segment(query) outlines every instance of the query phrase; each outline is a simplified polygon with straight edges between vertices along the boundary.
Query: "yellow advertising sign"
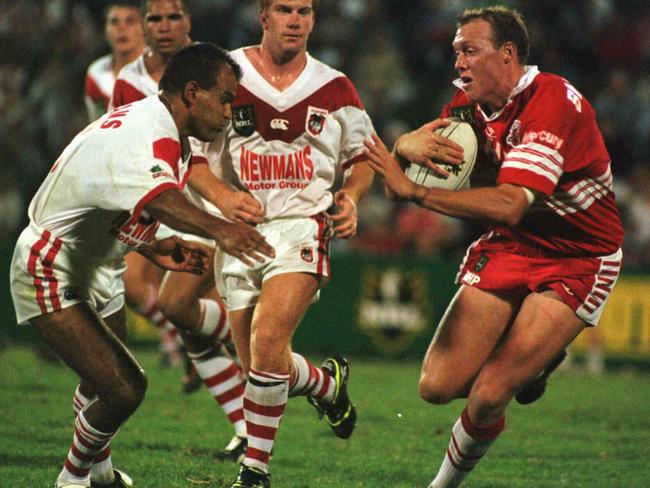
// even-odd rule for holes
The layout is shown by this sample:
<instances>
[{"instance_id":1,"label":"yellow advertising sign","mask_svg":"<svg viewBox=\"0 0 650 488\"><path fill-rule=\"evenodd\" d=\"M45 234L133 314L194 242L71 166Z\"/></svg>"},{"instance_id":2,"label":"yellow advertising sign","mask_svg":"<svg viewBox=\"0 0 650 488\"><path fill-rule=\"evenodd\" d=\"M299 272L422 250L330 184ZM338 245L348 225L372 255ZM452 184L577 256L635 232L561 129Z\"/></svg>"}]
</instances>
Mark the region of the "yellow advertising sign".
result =
<instances>
[{"instance_id":1,"label":"yellow advertising sign","mask_svg":"<svg viewBox=\"0 0 650 488\"><path fill-rule=\"evenodd\" d=\"M605 354L638 358L650 358L650 277L625 277L620 277L609 298L605 309L598 326L598 331ZM574 346L576 350L583 351L588 348L586 334L581 334L577 339Z\"/></svg>"}]
</instances>

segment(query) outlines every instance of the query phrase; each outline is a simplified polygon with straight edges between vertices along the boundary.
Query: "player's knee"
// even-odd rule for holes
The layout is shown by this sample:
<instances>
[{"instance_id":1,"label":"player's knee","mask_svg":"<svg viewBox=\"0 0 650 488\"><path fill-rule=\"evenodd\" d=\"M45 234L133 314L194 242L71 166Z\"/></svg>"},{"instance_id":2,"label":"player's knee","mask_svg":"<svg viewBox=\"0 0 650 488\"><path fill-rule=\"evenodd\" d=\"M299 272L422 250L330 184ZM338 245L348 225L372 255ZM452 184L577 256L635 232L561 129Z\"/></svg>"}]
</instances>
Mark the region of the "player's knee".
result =
<instances>
[{"instance_id":1,"label":"player's knee","mask_svg":"<svg viewBox=\"0 0 650 488\"><path fill-rule=\"evenodd\" d=\"M267 357L272 363L276 363L279 359L284 358L288 342L282 337L273 333L270 329L269 331L263 330L264 331L257 330L252 337L252 352L258 359L264 361Z\"/></svg>"},{"instance_id":2,"label":"player's knee","mask_svg":"<svg viewBox=\"0 0 650 488\"><path fill-rule=\"evenodd\" d=\"M424 374L420 377L419 386L419 391L421 398L430 403L438 405L443 405L449 403L456 397L455 392L449 385L446 385L441 382L436 380L433 376Z\"/></svg>"},{"instance_id":3,"label":"player's knee","mask_svg":"<svg viewBox=\"0 0 650 488\"><path fill-rule=\"evenodd\" d=\"M130 376L128 381L113 391L110 402L118 413L126 419L139 407L143 400L148 386L148 381L144 371L140 370Z\"/></svg>"},{"instance_id":4,"label":"player's knee","mask_svg":"<svg viewBox=\"0 0 650 488\"><path fill-rule=\"evenodd\" d=\"M488 418L493 417L495 413L505 409L512 395L507 389L498 385L478 384L472 389L471 396L471 400L477 413L478 417L483 417Z\"/></svg>"},{"instance_id":5,"label":"player's knee","mask_svg":"<svg viewBox=\"0 0 650 488\"><path fill-rule=\"evenodd\" d=\"M185 304L183 300L171 294L161 293L157 299L157 306L160 312L169 320L176 324L183 321L184 312L185 308Z\"/></svg>"},{"instance_id":6,"label":"player's knee","mask_svg":"<svg viewBox=\"0 0 650 488\"><path fill-rule=\"evenodd\" d=\"M146 303L146 297L137 288L132 286L133 287L125 287L125 300L128 305L133 309L141 313L145 313Z\"/></svg>"}]
</instances>

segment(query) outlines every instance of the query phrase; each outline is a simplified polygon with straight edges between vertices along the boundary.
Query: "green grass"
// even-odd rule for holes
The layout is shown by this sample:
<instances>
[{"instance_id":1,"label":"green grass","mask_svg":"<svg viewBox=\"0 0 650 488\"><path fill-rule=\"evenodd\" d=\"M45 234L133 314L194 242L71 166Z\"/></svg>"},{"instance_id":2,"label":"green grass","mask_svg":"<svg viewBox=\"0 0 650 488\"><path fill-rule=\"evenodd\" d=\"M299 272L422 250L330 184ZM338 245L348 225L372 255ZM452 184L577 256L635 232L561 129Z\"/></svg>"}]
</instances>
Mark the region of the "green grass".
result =
<instances>
[{"instance_id":1,"label":"green grass","mask_svg":"<svg viewBox=\"0 0 650 488\"><path fill-rule=\"evenodd\" d=\"M463 487L473 488L583 487L587 488L650 487L650 464L647 451L650 440L650 383L647 375L628 373L607 374L599 377L560 372L554 375L549 390L539 403L526 407L513 404L509 411L506 430ZM418 363L358 360L352 362L351 396L360 412L356 431L350 441L337 440L301 397L290 401L276 443L271 464L274 488L426 487L434 475L447 446L450 428L465 404L461 400L440 408L425 404L417 395ZM135 351L149 375L150 387L143 405L125 425L113 443L115 465L131 474L138 488L230 487L238 467L214 461L213 453L226 444L232 434L223 414L205 390L190 396L180 394L180 371L158 369L155 351ZM71 398L77 380L67 368L39 361L28 349L12 348L0 352L0 486L15 488L49 487L54 482L70 444L73 424Z\"/></svg>"}]
</instances>

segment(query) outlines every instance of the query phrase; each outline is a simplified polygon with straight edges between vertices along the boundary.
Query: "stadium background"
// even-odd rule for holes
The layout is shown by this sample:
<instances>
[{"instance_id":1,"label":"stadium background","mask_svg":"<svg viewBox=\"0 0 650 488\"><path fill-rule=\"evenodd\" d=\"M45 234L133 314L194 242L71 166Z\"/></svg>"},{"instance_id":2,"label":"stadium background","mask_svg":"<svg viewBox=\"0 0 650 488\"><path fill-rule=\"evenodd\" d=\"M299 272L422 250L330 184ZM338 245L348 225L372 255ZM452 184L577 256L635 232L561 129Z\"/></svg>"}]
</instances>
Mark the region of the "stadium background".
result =
<instances>
[{"instance_id":1,"label":"stadium background","mask_svg":"<svg viewBox=\"0 0 650 488\"><path fill-rule=\"evenodd\" d=\"M500 2L521 9L527 20L532 40L531 63L566 77L594 104L612 159L617 195L626 223L624 273L606 309L600 330L608 360L650 360L650 217L650 32L650 5L644 0L518 1ZM429 341L437 321L454 290L452 280L465 247L481 228L423 211L411 205L388 205L377 184L360 207L360 234L353 242L336 242L333 251L334 279L310 312L296 339L302 350L318 353L336 349L346 354L420 357ZM25 224L26 206L59 152L87 122L82 97L84 73L90 62L108 50L103 38L102 15L104 0L17 0L0 4L0 261L0 344L37 340L28 328L16 328L8 287L8 266L16 236ZM322 0L310 46L311 54L345 72L354 82L379 134L386 142L432 118L451 93L454 75L451 42L455 29L454 17L464 8L491 4L487 2L448 0ZM228 48L257 43L260 38L257 0L190 0L194 40L211 41ZM135 339L149 343L155 335L150 327L133 317L131 324ZM585 340L579 338L577 351Z\"/></svg>"}]
</instances>

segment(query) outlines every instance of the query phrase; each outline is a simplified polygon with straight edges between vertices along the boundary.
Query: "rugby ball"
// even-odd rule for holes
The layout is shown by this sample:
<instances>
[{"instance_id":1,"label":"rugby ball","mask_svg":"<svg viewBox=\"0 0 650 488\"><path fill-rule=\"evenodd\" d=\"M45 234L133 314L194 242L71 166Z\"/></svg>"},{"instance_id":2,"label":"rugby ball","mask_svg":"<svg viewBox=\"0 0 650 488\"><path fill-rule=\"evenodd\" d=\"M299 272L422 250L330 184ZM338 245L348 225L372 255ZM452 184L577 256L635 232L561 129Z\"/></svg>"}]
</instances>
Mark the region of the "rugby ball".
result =
<instances>
[{"instance_id":1,"label":"rugby ball","mask_svg":"<svg viewBox=\"0 0 650 488\"><path fill-rule=\"evenodd\" d=\"M412 163L406 168L405 173L410 180L425 187L452 190L468 189L470 185L470 178L476 162L478 147L478 140L473 128L470 124L459 119L453 119L449 126L436 129L436 133L453 141L464 148L464 161L459 165L446 164L433 159L434 163L440 164L441 168L448 172L449 176L445 178L426 167L418 164Z\"/></svg>"}]
</instances>

